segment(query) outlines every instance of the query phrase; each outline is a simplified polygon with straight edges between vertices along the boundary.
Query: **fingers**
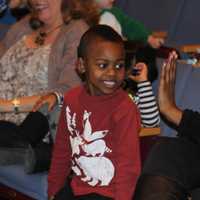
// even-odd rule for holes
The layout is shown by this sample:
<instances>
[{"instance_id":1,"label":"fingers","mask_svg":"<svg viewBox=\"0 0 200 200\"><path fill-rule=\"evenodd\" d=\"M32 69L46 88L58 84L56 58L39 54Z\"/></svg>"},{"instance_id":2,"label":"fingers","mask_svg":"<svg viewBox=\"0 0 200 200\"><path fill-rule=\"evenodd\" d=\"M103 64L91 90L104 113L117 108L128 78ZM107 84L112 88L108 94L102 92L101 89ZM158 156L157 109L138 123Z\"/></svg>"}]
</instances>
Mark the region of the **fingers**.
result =
<instances>
[{"instance_id":1,"label":"fingers","mask_svg":"<svg viewBox=\"0 0 200 200\"><path fill-rule=\"evenodd\" d=\"M164 44L164 40L160 38L155 38L155 40L153 45L154 49L155 47L156 49L162 47L160 46Z\"/></svg>"},{"instance_id":2,"label":"fingers","mask_svg":"<svg viewBox=\"0 0 200 200\"><path fill-rule=\"evenodd\" d=\"M37 101L33 107L32 111L34 112L36 111L45 104L48 104L48 111L51 111L56 104L57 100L56 96L53 94L46 94L48 95L41 96L39 100Z\"/></svg>"},{"instance_id":3,"label":"fingers","mask_svg":"<svg viewBox=\"0 0 200 200\"><path fill-rule=\"evenodd\" d=\"M37 101L33 107L32 111L35 112L40 109L43 105L47 103L48 104L49 103L48 100L48 96L41 96L38 101Z\"/></svg>"},{"instance_id":4,"label":"fingers","mask_svg":"<svg viewBox=\"0 0 200 200\"><path fill-rule=\"evenodd\" d=\"M164 44L164 39L160 38L159 37L159 41L158 41L160 46Z\"/></svg>"},{"instance_id":5,"label":"fingers","mask_svg":"<svg viewBox=\"0 0 200 200\"><path fill-rule=\"evenodd\" d=\"M139 63L136 63L135 67L139 69L146 68L147 68L146 64L142 62L137 62Z\"/></svg>"},{"instance_id":6,"label":"fingers","mask_svg":"<svg viewBox=\"0 0 200 200\"><path fill-rule=\"evenodd\" d=\"M172 51L174 52L170 53L168 66L167 67L168 72L169 70L168 74L169 72L169 81L172 82L175 80L176 70L176 62L177 56L176 52Z\"/></svg>"},{"instance_id":7,"label":"fingers","mask_svg":"<svg viewBox=\"0 0 200 200\"><path fill-rule=\"evenodd\" d=\"M43 105L47 102L45 101L41 98L35 103L35 105L33 107L32 111L35 112L41 107L43 106L41 105Z\"/></svg>"},{"instance_id":8,"label":"fingers","mask_svg":"<svg viewBox=\"0 0 200 200\"><path fill-rule=\"evenodd\" d=\"M160 87L161 87L169 92L171 96L174 96L175 79L176 77L176 63L177 55L175 51L171 52L168 58L163 64L161 71L160 80Z\"/></svg>"},{"instance_id":9,"label":"fingers","mask_svg":"<svg viewBox=\"0 0 200 200\"><path fill-rule=\"evenodd\" d=\"M49 103L48 110L49 112L53 110L54 104L55 106L54 101L53 103Z\"/></svg>"}]
</instances>

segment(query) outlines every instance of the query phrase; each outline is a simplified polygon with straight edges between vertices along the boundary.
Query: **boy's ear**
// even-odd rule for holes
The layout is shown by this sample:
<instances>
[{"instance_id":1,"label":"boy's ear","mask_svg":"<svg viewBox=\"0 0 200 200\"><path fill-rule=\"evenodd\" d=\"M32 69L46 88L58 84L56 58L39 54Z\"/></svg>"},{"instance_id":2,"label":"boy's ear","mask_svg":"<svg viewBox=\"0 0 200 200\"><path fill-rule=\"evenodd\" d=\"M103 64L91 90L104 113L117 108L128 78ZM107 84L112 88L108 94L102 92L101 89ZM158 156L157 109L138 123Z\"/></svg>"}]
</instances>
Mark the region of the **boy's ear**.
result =
<instances>
[{"instance_id":1,"label":"boy's ear","mask_svg":"<svg viewBox=\"0 0 200 200\"><path fill-rule=\"evenodd\" d=\"M78 73L82 74L85 73L86 69L85 71L84 60L82 58L78 58L76 64L76 66Z\"/></svg>"}]
</instances>

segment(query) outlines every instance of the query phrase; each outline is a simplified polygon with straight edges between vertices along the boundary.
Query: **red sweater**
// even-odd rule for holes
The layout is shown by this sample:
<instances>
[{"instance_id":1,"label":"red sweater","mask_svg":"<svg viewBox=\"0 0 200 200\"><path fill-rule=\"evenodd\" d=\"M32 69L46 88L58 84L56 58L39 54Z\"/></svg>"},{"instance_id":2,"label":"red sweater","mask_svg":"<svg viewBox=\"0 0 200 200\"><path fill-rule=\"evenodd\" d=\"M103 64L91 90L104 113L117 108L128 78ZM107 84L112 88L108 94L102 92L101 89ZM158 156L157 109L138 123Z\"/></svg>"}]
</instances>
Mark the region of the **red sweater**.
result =
<instances>
[{"instance_id":1,"label":"red sweater","mask_svg":"<svg viewBox=\"0 0 200 200\"><path fill-rule=\"evenodd\" d=\"M140 119L137 109L135 105L125 92L121 89L110 95L98 96L90 96L82 86L70 90L65 96L63 108L61 114L56 137L56 141L54 147L52 162L48 178L48 195L53 196L62 188L67 177L72 169L73 175L71 186L75 195L81 195L91 193L96 193L110 197L116 200L131 200L131 199L140 170L140 160L139 139L138 134L140 127Z\"/></svg>"}]
</instances>

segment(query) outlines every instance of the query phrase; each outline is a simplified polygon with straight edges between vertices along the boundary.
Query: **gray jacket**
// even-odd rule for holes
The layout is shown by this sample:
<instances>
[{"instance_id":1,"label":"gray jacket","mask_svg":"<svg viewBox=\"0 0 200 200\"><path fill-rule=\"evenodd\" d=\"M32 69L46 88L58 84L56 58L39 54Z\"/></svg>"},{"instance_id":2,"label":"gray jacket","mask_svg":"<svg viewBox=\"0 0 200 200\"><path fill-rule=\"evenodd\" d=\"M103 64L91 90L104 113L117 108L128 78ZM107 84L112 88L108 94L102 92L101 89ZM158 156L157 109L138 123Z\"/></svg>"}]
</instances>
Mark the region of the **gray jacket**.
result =
<instances>
[{"instance_id":1,"label":"gray jacket","mask_svg":"<svg viewBox=\"0 0 200 200\"><path fill-rule=\"evenodd\" d=\"M80 83L80 79L75 71L75 63L77 52L76 54L78 44L81 37L84 32L88 29L88 25L82 20L73 20L67 24L62 26L61 30L56 39L56 40L52 46L50 55L49 59L48 74L48 91L58 91L63 92L67 90ZM30 34L32 30L29 25L29 20L30 16L27 16L12 26L11 27L4 38L0 43L0 59L4 53L14 44L25 35Z\"/></svg>"}]
</instances>

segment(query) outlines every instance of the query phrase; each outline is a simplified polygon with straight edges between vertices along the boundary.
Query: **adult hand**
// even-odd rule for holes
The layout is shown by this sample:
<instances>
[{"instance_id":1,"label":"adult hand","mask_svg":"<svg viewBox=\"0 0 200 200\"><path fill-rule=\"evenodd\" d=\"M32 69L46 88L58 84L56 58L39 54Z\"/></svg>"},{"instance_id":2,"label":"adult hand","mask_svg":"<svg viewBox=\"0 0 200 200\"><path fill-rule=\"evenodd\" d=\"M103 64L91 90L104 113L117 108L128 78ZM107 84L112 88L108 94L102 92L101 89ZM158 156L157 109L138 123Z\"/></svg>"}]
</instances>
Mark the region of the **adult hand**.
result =
<instances>
[{"instance_id":1,"label":"adult hand","mask_svg":"<svg viewBox=\"0 0 200 200\"><path fill-rule=\"evenodd\" d=\"M182 117L182 111L176 106L174 92L175 92L175 88L176 68L176 63L177 55L175 51L171 52L168 59L164 63L161 70L160 80L159 84L158 93L158 100L160 111L168 120L177 125L179 124Z\"/></svg>"},{"instance_id":2,"label":"adult hand","mask_svg":"<svg viewBox=\"0 0 200 200\"><path fill-rule=\"evenodd\" d=\"M138 63L134 66L132 67L131 72L133 69L137 70L137 74L135 75L130 74L128 77L132 80L138 83L143 82L148 80L148 68L146 64L141 62Z\"/></svg>"},{"instance_id":3,"label":"adult hand","mask_svg":"<svg viewBox=\"0 0 200 200\"><path fill-rule=\"evenodd\" d=\"M38 101L37 101L33 107L32 111L34 112L38 110L41 106L47 103L48 105L48 111L51 111L56 104L57 100L57 98L55 94L54 93L50 93L45 95L44 95L40 97Z\"/></svg>"},{"instance_id":4,"label":"adult hand","mask_svg":"<svg viewBox=\"0 0 200 200\"><path fill-rule=\"evenodd\" d=\"M160 46L164 44L164 39L156 37L152 35L151 34L148 38L148 41L147 41L151 47L156 49L159 48L160 48Z\"/></svg>"}]
</instances>

